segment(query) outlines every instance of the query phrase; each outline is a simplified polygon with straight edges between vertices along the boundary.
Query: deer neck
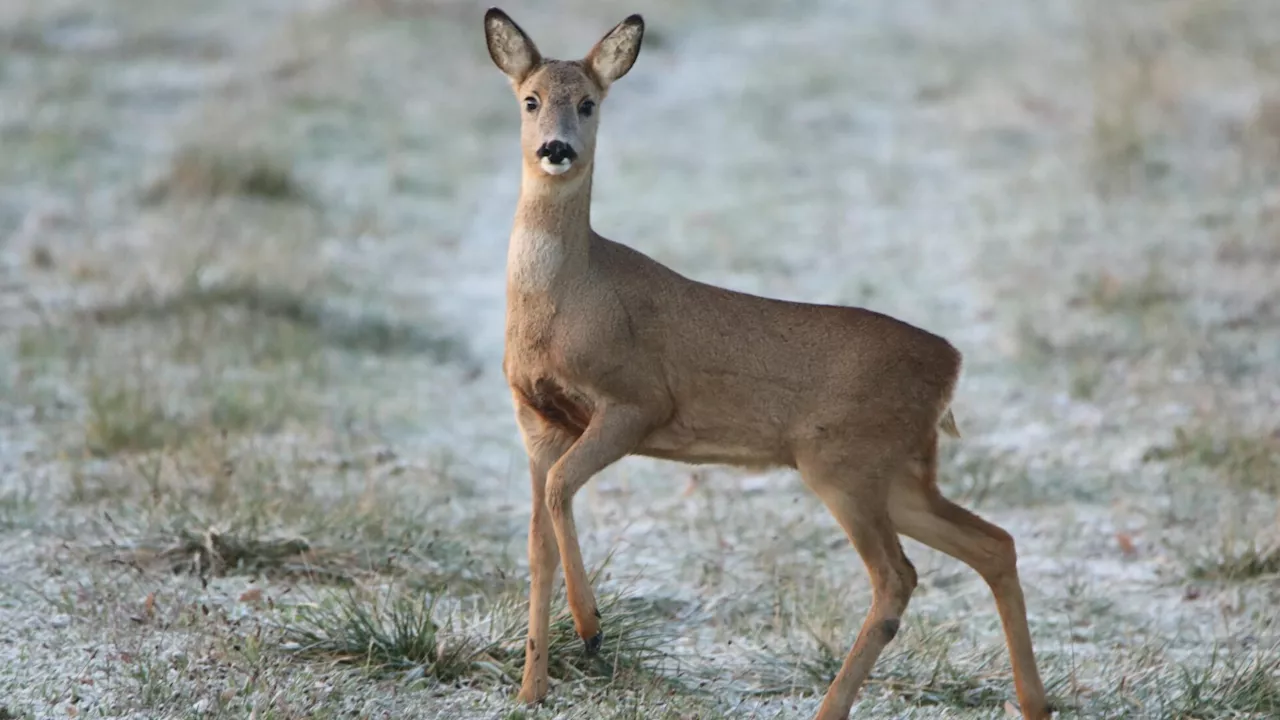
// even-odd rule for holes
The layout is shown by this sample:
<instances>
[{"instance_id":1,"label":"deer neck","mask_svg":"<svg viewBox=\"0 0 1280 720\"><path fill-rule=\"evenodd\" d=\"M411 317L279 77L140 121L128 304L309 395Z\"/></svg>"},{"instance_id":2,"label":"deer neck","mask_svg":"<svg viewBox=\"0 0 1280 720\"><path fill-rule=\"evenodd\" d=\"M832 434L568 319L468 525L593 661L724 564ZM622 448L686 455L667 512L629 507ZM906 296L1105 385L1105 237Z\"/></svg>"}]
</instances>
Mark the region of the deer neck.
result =
<instances>
[{"instance_id":1,"label":"deer neck","mask_svg":"<svg viewBox=\"0 0 1280 720\"><path fill-rule=\"evenodd\" d=\"M553 181L537 171L526 168L523 175L520 196L509 246L507 276L508 290L522 295L537 294L552 294L568 280L586 271L591 230L590 219L591 184L590 168L578 177L567 181Z\"/></svg>"}]
</instances>

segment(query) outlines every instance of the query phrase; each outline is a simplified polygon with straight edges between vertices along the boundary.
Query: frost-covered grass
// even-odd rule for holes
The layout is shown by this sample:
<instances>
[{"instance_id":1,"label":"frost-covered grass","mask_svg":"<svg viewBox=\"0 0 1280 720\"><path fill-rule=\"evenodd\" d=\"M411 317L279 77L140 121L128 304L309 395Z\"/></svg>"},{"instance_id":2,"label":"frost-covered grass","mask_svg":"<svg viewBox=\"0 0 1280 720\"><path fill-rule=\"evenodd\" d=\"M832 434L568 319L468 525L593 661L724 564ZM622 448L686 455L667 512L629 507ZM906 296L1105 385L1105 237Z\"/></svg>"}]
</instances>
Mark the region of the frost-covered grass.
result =
<instances>
[{"instance_id":1,"label":"frost-covered grass","mask_svg":"<svg viewBox=\"0 0 1280 720\"><path fill-rule=\"evenodd\" d=\"M345 0L92 3L62 0L0 8L0 668L0 717L806 718L812 715L871 600L864 569L835 522L795 477L627 459L586 487L575 506L584 553L602 601L605 650L586 658L558 598L551 694L541 709L516 706L527 593L525 464L501 371L505 244L517 191L517 105L482 47L482 4ZM1014 533L1041 671L1062 717L1259 718L1280 714L1280 419L1280 14L1267 0L989 2L980 14L952 2L656 3L639 8L611 1L507 8L551 56L584 52L613 22L638 9L650 25L639 63L605 103L593 218L597 229L700 279L777 297L868 305L949 336L967 357L955 409L964 440L943 443L944 490ZM1005 717L1015 698L990 593L970 569L908 540L921 580L903 624L854 711L867 718Z\"/></svg>"}]
</instances>

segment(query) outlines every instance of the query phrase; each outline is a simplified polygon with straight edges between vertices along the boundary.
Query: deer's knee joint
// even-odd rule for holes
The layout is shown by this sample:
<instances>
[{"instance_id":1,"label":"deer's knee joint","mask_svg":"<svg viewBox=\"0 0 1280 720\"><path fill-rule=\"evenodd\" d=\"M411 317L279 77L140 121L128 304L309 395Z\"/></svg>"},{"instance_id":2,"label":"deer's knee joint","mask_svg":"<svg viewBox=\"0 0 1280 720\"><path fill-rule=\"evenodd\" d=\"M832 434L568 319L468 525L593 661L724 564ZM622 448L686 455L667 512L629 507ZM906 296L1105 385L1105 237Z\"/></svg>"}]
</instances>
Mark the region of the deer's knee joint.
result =
<instances>
[{"instance_id":1,"label":"deer's knee joint","mask_svg":"<svg viewBox=\"0 0 1280 720\"><path fill-rule=\"evenodd\" d=\"M896 636L900 628L900 619L896 618L884 619L880 624L880 631L886 644L892 641Z\"/></svg>"},{"instance_id":2,"label":"deer's knee joint","mask_svg":"<svg viewBox=\"0 0 1280 720\"><path fill-rule=\"evenodd\" d=\"M987 551L985 561L979 570L988 583L994 585L1012 576L1016 577L1017 571L1017 554L1015 542L1008 533L1001 531L999 535L994 536Z\"/></svg>"},{"instance_id":3,"label":"deer's knee joint","mask_svg":"<svg viewBox=\"0 0 1280 720\"><path fill-rule=\"evenodd\" d=\"M546 492L545 501L545 505L547 509L552 515L563 514L566 508L566 502L567 498L563 487L558 484L553 485L549 485Z\"/></svg>"},{"instance_id":4,"label":"deer's knee joint","mask_svg":"<svg viewBox=\"0 0 1280 720\"><path fill-rule=\"evenodd\" d=\"M560 473L553 471L549 475L545 491L545 505L552 517L564 515L570 511L573 498L573 491Z\"/></svg>"}]
</instances>

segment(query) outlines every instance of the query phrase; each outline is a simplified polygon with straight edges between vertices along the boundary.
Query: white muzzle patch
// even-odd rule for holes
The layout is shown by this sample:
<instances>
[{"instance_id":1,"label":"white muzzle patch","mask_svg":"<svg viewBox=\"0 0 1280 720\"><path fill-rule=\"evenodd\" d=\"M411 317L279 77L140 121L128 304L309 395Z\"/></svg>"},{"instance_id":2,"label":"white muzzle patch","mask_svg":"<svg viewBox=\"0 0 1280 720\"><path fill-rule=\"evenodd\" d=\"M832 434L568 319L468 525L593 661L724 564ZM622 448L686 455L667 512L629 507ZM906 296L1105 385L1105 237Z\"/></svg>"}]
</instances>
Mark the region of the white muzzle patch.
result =
<instances>
[{"instance_id":1,"label":"white muzzle patch","mask_svg":"<svg viewBox=\"0 0 1280 720\"><path fill-rule=\"evenodd\" d=\"M540 166L547 174L555 176L565 173L571 168L573 161L566 159L558 164L552 163L549 158L544 157L540 161Z\"/></svg>"}]
</instances>

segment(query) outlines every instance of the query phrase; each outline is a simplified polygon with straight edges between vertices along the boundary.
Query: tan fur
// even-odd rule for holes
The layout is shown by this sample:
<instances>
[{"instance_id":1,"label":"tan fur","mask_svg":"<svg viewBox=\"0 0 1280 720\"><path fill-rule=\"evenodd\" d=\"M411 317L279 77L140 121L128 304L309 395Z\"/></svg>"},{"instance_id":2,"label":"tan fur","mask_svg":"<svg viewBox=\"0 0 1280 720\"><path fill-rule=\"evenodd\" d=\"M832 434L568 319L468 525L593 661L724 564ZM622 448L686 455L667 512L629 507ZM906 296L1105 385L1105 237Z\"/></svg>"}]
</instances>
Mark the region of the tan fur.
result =
<instances>
[{"instance_id":1,"label":"tan fur","mask_svg":"<svg viewBox=\"0 0 1280 720\"><path fill-rule=\"evenodd\" d=\"M970 563L991 586L1006 633L1019 701L1025 718L1048 718L1044 692L1034 660L1012 540L1007 533L945 500L935 483L938 430L959 437L950 403L962 364L961 354L942 337L868 309L784 301L735 292L696 281L593 231L590 220L591 176L599 109L610 84L627 73L639 52L644 23L633 15L610 31L582 61L545 60L518 25L494 8L485 17L486 38L492 59L507 75L521 105L523 170L508 259L505 373L528 454L533 494L529 539L531 586L527 656L520 698L535 703L546 695L550 592L556 566L563 561L568 598L577 631L591 649L599 644L600 622L580 553L572 511L573 495L597 473L628 454L699 463L795 468L842 525L867 567L873 587L873 605L817 716L822 720L844 719L877 658L896 630L917 579L899 544L901 532ZM578 155L567 171L550 175L537 151L551 140L570 141ZM583 113L587 101L597 104L595 112Z\"/></svg>"}]
</instances>

